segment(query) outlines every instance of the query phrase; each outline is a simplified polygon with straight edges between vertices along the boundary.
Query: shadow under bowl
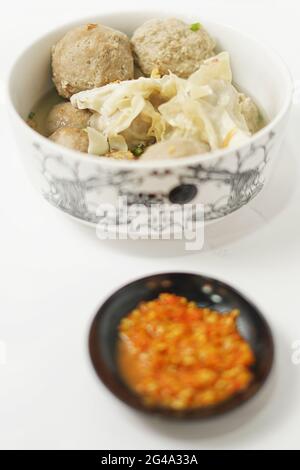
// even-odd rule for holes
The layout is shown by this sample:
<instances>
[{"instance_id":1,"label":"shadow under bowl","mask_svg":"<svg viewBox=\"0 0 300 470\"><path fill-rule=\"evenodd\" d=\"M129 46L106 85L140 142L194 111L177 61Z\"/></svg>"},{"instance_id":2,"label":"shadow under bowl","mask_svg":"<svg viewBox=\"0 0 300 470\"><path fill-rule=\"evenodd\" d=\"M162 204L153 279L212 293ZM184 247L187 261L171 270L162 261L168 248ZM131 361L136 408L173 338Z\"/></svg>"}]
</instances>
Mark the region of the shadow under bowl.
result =
<instances>
[{"instance_id":1,"label":"shadow under bowl","mask_svg":"<svg viewBox=\"0 0 300 470\"><path fill-rule=\"evenodd\" d=\"M265 319L258 309L246 298L232 287L221 281L197 274L185 273L163 273L145 277L134 281L122 287L110 296L99 309L94 319L90 330L89 343L89 349L92 362L98 376L104 384L115 396L128 405L140 411L167 417L201 419L220 415L238 407L255 395L263 385L271 370L274 358L274 345L271 331ZM240 333L250 345L255 355L256 362L252 368L254 378L248 387L227 400L216 405L180 411L165 408L151 407L144 404L141 398L128 387L120 375L117 353L118 327L122 318L127 315L142 301L148 301L156 298L163 292L173 293L195 302L201 307L209 307L221 313L227 312L233 309L240 309L240 314L237 324Z\"/></svg>"}]
</instances>

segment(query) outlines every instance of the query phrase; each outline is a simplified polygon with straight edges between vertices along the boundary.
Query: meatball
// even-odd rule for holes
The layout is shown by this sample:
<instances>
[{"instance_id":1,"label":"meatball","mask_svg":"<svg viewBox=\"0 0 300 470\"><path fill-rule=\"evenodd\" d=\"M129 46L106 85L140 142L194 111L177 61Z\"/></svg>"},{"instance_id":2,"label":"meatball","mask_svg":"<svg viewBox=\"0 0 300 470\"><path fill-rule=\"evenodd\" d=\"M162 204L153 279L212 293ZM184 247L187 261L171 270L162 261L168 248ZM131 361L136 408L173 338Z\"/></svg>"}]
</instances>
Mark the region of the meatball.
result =
<instances>
[{"instance_id":1,"label":"meatball","mask_svg":"<svg viewBox=\"0 0 300 470\"><path fill-rule=\"evenodd\" d=\"M169 140L154 144L147 148L143 155L139 159L144 161L149 160L158 160L173 159L198 154L202 154L209 151L208 146L199 142L195 140L180 138L174 138Z\"/></svg>"},{"instance_id":2,"label":"meatball","mask_svg":"<svg viewBox=\"0 0 300 470\"><path fill-rule=\"evenodd\" d=\"M181 77L186 78L198 69L202 61L214 55L215 42L200 24L196 24L196 28L186 24L183 21L173 18L163 20L155 19L147 21L135 31L131 40L137 64L146 76L150 76L153 69L157 68L161 74L166 74L170 71Z\"/></svg>"},{"instance_id":3,"label":"meatball","mask_svg":"<svg viewBox=\"0 0 300 470\"><path fill-rule=\"evenodd\" d=\"M134 69L134 79L137 79L144 76L144 75L139 67L135 64Z\"/></svg>"},{"instance_id":4,"label":"meatball","mask_svg":"<svg viewBox=\"0 0 300 470\"><path fill-rule=\"evenodd\" d=\"M252 99L241 93L239 96L239 102L241 107L241 111L246 121L249 131L253 134L260 130L264 125L264 121L262 116L258 108Z\"/></svg>"},{"instance_id":5,"label":"meatball","mask_svg":"<svg viewBox=\"0 0 300 470\"><path fill-rule=\"evenodd\" d=\"M89 110L80 110L73 107L71 103L66 102L64 103L59 103L53 107L48 115L46 122L46 131L48 136L52 134L57 130L64 127L68 127L82 129L87 127L90 118L92 114Z\"/></svg>"},{"instance_id":6,"label":"meatball","mask_svg":"<svg viewBox=\"0 0 300 470\"><path fill-rule=\"evenodd\" d=\"M81 91L99 87L114 81L132 79L134 74L134 66L130 43L129 39L125 34L99 24L91 24L78 27L70 31L53 47L52 56L52 62L53 80L60 95L66 98L70 98L74 94Z\"/></svg>"},{"instance_id":7,"label":"meatball","mask_svg":"<svg viewBox=\"0 0 300 470\"><path fill-rule=\"evenodd\" d=\"M89 140L87 132L81 129L68 127L64 127L59 129L52 134L49 139L56 143L69 148L75 150L82 152L88 152Z\"/></svg>"}]
</instances>

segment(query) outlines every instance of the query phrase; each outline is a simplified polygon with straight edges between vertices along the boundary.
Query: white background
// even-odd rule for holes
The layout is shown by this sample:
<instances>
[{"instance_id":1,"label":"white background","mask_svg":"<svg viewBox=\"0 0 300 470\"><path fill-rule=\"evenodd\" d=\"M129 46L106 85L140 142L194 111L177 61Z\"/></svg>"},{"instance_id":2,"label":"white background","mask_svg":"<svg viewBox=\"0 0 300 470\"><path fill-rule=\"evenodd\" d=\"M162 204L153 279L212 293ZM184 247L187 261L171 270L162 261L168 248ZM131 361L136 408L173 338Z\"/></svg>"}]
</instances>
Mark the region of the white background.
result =
<instances>
[{"instance_id":1,"label":"white background","mask_svg":"<svg viewBox=\"0 0 300 470\"><path fill-rule=\"evenodd\" d=\"M0 94L0 139L1 145L0 200L0 347L6 345L6 362L0 365L0 448L172 449L265 448L300 448L300 367L292 364L292 343L300 338L300 238L299 137L300 104L295 103L287 135L269 187L249 206L228 219L206 229L206 248L199 254L184 253L180 246L172 243L98 242L93 230L77 225L49 206L34 192L24 173ZM164 270L181 270L203 272L231 282L253 299L263 311L272 326L276 340L277 357L275 374L261 395L236 413L211 422L190 424L167 423L144 418L118 402L98 381L91 367L87 352L87 337L89 326L97 307L110 292L129 279L151 272ZM289 65L295 80L300 79L300 9L298 0L197 0L197 20L206 17L235 26L269 42L279 51ZM72 19L103 11L129 9L149 7L147 2L119 1L70 1L10 0L1 6L0 50L0 78L4 79L11 61L24 45L47 30ZM164 8L193 9L193 4L189 1L164 0ZM151 7L160 6L163 2L151 0Z\"/></svg>"}]
</instances>

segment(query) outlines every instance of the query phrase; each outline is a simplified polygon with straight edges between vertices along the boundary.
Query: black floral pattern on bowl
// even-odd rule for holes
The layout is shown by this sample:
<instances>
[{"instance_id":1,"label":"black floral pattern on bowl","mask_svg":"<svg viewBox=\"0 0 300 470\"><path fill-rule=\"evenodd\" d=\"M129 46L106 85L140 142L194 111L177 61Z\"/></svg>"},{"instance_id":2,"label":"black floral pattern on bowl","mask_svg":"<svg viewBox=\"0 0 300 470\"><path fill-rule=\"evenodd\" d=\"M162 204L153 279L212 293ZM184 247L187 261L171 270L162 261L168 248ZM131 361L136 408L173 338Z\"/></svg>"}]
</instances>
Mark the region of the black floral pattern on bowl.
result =
<instances>
[{"instance_id":1,"label":"black floral pattern on bowl","mask_svg":"<svg viewBox=\"0 0 300 470\"><path fill-rule=\"evenodd\" d=\"M265 181L265 170L275 136L275 132L270 132L264 142L257 145L252 144L243 152L238 150L233 152L229 162L228 156L218 158L212 165L209 161L193 165L165 169L136 171L138 169L107 169L95 164L87 177L82 175L81 166L86 164L83 159L69 160L60 153L54 154L49 152L36 143L33 144L39 161L40 175L43 181L42 188L43 196L51 204L74 217L93 224L109 222L105 213L97 214L97 207L102 201L102 191L109 189L115 193L115 197L126 197L128 205L141 204L148 206L155 204L181 204L202 202L202 195L206 192L209 185L213 187L215 195L211 200L203 202L205 222L219 219L241 208L254 198L263 188ZM144 184L150 178L155 179L155 190L148 191L143 189ZM123 220L121 224L130 224L132 220ZM51 169L51 163L55 162L56 170ZM63 176L67 170L68 176Z\"/></svg>"}]
</instances>

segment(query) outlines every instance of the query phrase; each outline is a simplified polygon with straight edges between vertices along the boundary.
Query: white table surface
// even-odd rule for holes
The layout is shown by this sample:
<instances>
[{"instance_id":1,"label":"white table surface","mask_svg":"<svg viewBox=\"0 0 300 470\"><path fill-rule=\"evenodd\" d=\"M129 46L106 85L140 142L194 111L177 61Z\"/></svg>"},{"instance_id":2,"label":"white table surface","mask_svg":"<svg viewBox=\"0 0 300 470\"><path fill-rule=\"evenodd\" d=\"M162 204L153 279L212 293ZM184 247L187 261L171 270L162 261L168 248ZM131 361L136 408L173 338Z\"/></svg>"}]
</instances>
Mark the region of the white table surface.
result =
<instances>
[{"instance_id":1,"label":"white table surface","mask_svg":"<svg viewBox=\"0 0 300 470\"><path fill-rule=\"evenodd\" d=\"M2 356L0 367L0 448L168 449L275 448L300 448L300 366L294 365L291 359L293 342L300 339L300 209L299 140L300 104L295 104L286 139L269 185L261 195L247 207L227 220L209 227L206 232L206 246L201 253L186 253L172 243L144 242L99 242L93 230L76 224L48 205L33 190L23 170L3 105L1 100L0 113L1 170L0 179L0 348ZM118 402L98 381L91 367L87 351L87 333L96 308L111 291L133 277L164 270L181 270L202 272L224 279L238 287L256 302L270 322L275 335L277 354L276 368L271 381L259 396L239 411L215 421L193 424L167 423L144 418ZM299 27L300 9L298 0L209 0L200 2L199 14L236 26L272 43L289 64L295 79L300 79ZM100 1L71 2L28 0L24 2L9 0L1 9L0 48L0 78L4 78L10 62L21 48L44 31L68 20L108 10ZM165 6L178 4L179 9L192 8L192 2L185 0L180 8L180 2L164 0ZM124 2L111 0L110 9L124 9ZM133 9L138 2L128 1L128 8ZM152 6L159 5L161 1L151 1ZM6 362L3 356L4 345L6 349Z\"/></svg>"}]
</instances>

